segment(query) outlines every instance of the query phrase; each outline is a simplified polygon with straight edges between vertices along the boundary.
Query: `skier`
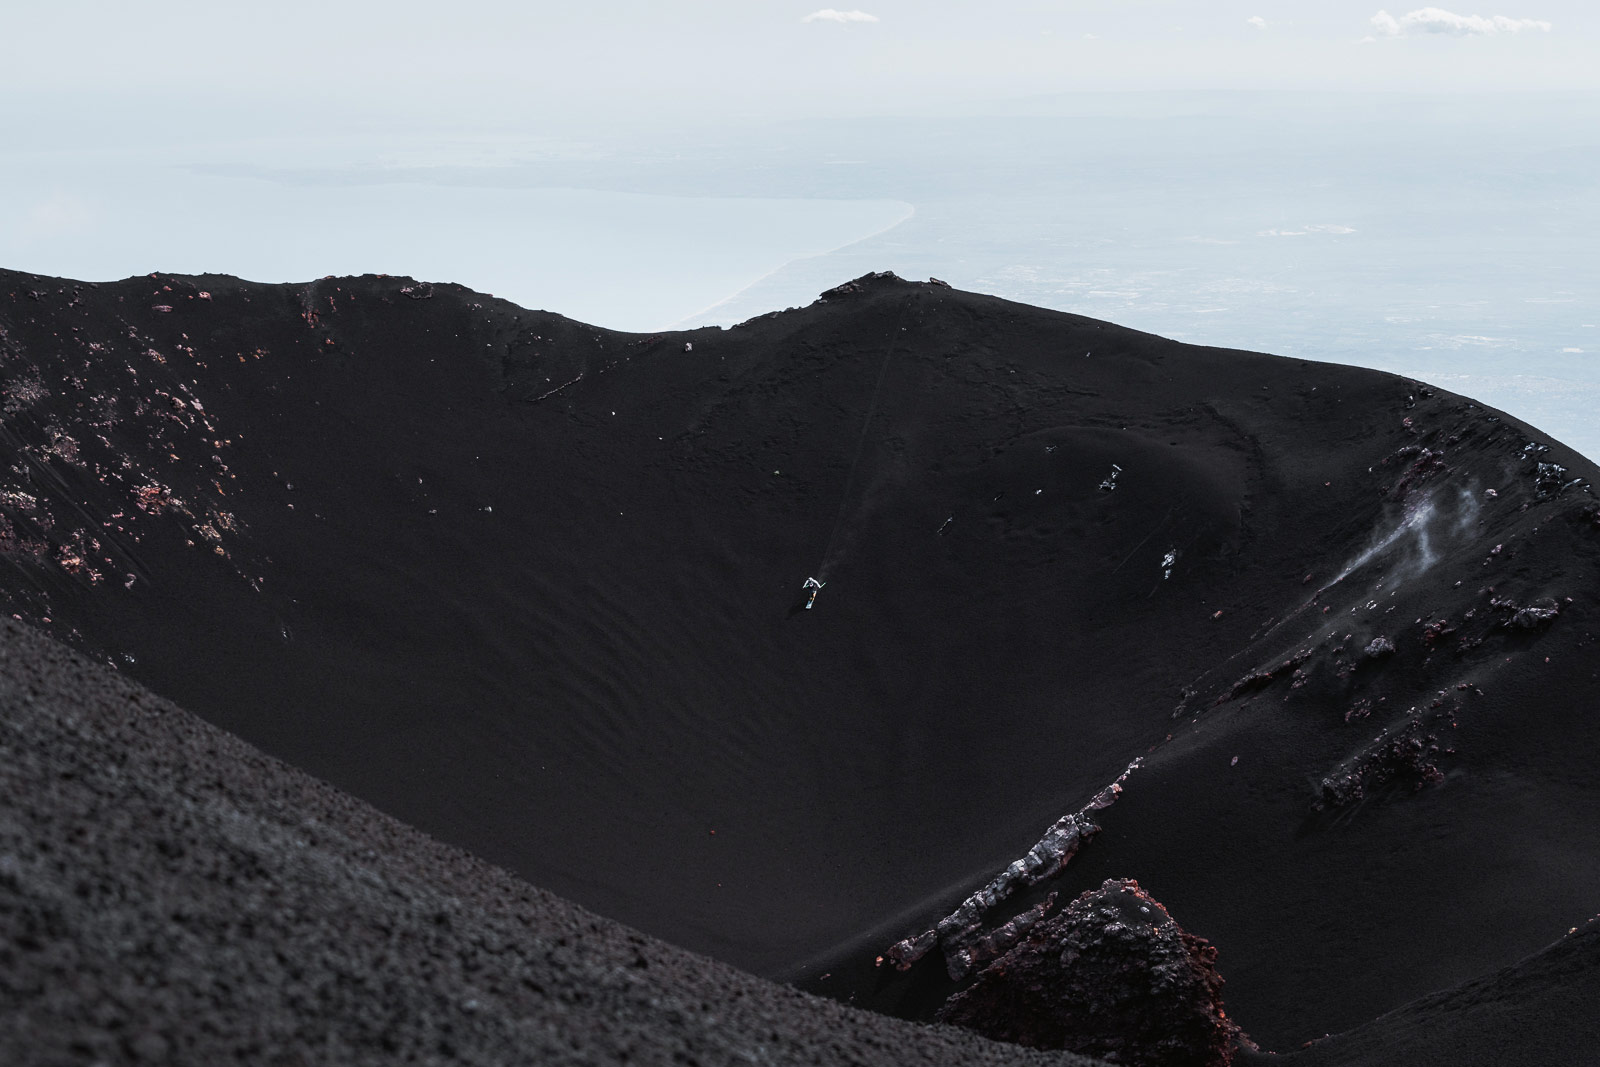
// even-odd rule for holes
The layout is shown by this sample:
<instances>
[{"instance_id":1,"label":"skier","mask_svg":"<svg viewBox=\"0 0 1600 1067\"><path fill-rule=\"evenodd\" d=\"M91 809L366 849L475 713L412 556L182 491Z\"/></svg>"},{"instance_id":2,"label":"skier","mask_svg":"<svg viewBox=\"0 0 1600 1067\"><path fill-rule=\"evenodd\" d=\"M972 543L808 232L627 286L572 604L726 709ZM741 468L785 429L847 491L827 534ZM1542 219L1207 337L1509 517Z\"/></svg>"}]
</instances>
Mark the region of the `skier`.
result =
<instances>
[{"instance_id":1,"label":"skier","mask_svg":"<svg viewBox=\"0 0 1600 1067\"><path fill-rule=\"evenodd\" d=\"M804 607L808 610L812 608L816 600L818 593L825 584L814 577L808 577L803 585L803 590L810 590L810 595Z\"/></svg>"}]
</instances>

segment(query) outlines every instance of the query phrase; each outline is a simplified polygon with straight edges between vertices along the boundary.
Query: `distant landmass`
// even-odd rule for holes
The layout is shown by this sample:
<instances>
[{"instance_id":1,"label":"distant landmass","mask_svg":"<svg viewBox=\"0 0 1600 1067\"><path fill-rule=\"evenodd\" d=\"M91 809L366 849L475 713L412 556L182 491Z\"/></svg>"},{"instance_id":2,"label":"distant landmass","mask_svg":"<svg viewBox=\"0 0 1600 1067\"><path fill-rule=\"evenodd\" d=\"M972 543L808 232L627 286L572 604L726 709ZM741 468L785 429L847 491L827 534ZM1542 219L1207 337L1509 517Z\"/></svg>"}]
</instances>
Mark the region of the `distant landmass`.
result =
<instances>
[{"instance_id":1,"label":"distant landmass","mask_svg":"<svg viewBox=\"0 0 1600 1067\"><path fill-rule=\"evenodd\" d=\"M608 331L448 285L375 275L284 286L161 274L100 285L0 271L0 598L10 616L0 647L5 714L0 899L10 956L0 1043L9 1062L445 1058L641 1062L1063 1062L927 1021L1021 940L1110 879L1129 879L1211 947L1242 1063L1540 1063L1600 1040L1594 886L1600 885L1600 672L1593 640L1600 531L1594 464L1515 418L1428 384L1369 370L1187 345L1086 318L876 273L732 328L643 335Z\"/></svg>"}]
</instances>

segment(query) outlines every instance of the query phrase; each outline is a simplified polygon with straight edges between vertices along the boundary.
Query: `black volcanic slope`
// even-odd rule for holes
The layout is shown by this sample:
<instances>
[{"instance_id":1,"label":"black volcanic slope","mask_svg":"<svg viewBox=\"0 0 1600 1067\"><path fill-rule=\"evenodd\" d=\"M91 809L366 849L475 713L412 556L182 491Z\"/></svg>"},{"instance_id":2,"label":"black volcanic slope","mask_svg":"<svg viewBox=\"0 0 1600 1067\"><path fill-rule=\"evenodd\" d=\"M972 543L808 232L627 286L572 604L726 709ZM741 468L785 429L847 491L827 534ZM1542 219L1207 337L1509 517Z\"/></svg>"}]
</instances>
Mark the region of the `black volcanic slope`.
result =
<instances>
[{"instance_id":1,"label":"black volcanic slope","mask_svg":"<svg viewBox=\"0 0 1600 1067\"><path fill-rule=\"evenodd\" d=\"M618 926L404 826L9 620L0 621L0 783L8 800L0 813L0 1057L8 1066L144 1062L162 1064L645 1064L1088 1065L1087 1059L1021 1051L951 1027L922 1027L785 989Z\"/></svg>"},{"instance_id":2,"label":"black volcanic slope","mask_svg":"<svg viewBox=\"0 0 1600 1067\"><path fill-rule=\"evenodd\" d=\"M1282 1050L1519 961L1600 910L1600 732L1594 614L1600 534L1589 463L1516 420L1445 392L1375 372L1179 344L1090 320L887 277L862 278L803 308L733 328L649 337L611 333L451 287L376 276L283 287L161 275L96 286L0 274L2 594L12 612L251 742L539 885L692 950L890 1011L926 1016L952 986L937 949L903 974L873 958L929 926L1143 756L1069 868L996 909L994 916L1128 876L1218 948L1228 1010L1264 1046ZM812 574L828 583L808 612L800 584Z\"/></svg>"},{"instance_id":3,"label":"black volcanic slope","mask_svg":"<svg viewBox=\"0 0 1600 1067\"><path fill-rule=\"evenodd\" d=\"M436 841L281 763L12 620L0 629L0 889L0 1061L11 1065L137 1062L174 1064L261 1063L815 1064L1072 1065L1089 1061L999 1046L953 1028L930 1029L784 989L618 926ZM1529 960L1402 1009L1290 1059L1307 1067L1547 1064L1600 1044L1593 1004L1600 992L1600 919Z\"/></svg>"},{"instance_id":4,"label":"black volcanic slope","mask_svg":"<svg viewBox=\"0 0 1600 1067\"><path fill-rule=\"evenodd\" d=\"M1498 971L1412 1003L1352 1031L1317 1043L1301 1053L1259 1062L1279 1062L1285 1067L1380 1067L1391 1064L1412 1067L1459 1067L1470 1064L1578 1064L1595 1062L1600 1035L1600 918L1595 918L1541 952Z\"/></svg>"}]
</instances>

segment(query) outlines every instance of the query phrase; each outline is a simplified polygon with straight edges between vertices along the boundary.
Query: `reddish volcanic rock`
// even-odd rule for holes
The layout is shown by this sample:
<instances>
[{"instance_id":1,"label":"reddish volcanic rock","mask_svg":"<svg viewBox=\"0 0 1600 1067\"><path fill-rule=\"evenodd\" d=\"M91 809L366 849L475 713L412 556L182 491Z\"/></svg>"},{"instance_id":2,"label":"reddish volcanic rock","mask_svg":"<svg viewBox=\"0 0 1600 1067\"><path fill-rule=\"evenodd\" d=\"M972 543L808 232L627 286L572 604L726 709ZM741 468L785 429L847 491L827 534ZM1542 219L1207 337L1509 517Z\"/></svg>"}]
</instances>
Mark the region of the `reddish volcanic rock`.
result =
<instances>
[{"instance_id":1,"label":"reddish volcanic rock","mask_svg":"<svg viewBox=\"0 0 1600 1067\"><path fill-rule=\"evenodd\" d=\"M1112 879L1080 897L1059 914L1035 926L1024 941L984 970L973 985L951 997L938 1018L994 1038L1037 1048L1064 1049L1138 1067L1209 1067L1230 1064L1240 1031L1223 1010L1220 992L1223 981L1213 966L1217 951L1206 941L1182 930L1163 906L1144 893L1135 881Z\"/></svg>"}]
</instances>

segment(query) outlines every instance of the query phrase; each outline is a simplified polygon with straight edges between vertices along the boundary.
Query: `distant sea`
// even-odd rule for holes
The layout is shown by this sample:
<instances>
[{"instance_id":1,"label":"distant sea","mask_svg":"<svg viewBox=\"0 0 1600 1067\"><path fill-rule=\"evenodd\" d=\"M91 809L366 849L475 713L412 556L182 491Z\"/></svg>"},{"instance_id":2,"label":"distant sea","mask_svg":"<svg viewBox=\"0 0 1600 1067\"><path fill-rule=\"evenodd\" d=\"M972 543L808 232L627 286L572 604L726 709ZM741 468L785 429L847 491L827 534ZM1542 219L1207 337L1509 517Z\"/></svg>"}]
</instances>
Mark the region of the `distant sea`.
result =
<instances>
[{"instance_id":1,"label":"distant sea","mask_svg":"<svg viewBox=\"0 0 1600 1067\"><path fill-rule=\"evenodd\" d=\"M1600 448L1600 101L1576 96L1427 97L1227 94L1115 94L974 104L970 113L666 126L529 124L463 133L287 134L247 140L191 135L173 143L45 144L14 137L0 151L0 266L95 280L156 271L229 273L274 282L370 271L448 280L610 328L639 331L734 322L811 300L825 288L878 269L1095 317L1182 340L1378 368L1418 377L1507 410L1598 460Z\"/></svg>"}]
</instances>

